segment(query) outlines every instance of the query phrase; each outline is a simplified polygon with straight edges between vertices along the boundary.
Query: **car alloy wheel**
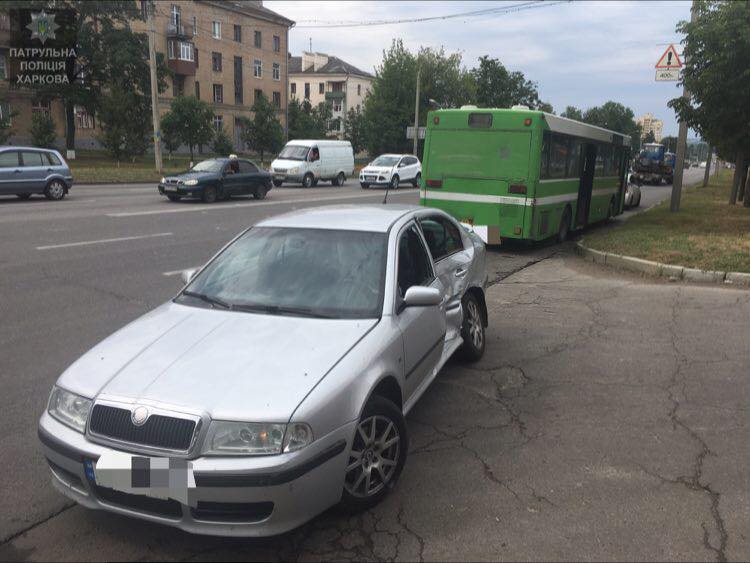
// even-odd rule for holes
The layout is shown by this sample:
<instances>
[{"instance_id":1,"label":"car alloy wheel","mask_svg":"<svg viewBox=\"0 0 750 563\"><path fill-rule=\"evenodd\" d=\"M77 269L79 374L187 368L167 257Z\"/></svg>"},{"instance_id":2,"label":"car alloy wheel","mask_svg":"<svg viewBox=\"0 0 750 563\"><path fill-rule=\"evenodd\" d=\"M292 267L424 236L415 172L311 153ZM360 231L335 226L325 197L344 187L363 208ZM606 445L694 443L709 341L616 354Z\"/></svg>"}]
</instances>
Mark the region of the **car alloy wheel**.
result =
<instances>
[{"instance_id":1,"label":"car alloy wheel","mask_svg":"<svg viewBox=\"0 0 750 563\"><path fill-rule=\"evenodd\" d=\"M308 173L303 177L302 186L306 188L311 188L314 184L314 178L312 174Z\"/></svg>"},{"instance_id":2,"label":"car alloy wheel","mask_svg":"<svg viewBox=\"0 0 750 563\"><path fill-rule=\"evenodd\" d=\"M335 185L340 187L344 185L345 181L345 176L343 172L340 172L336 178L336 182Z\"/></svg>"},{"instance_id":3,"label":"car alloy wheel","mask_svg":"<svg viewBox=\"0 0 750 563\"><path fill-rule=\"evenodd\" d=\"M202 199L204 203L212 203L216 201L217 197L217 193L216 188L212 186L209 186L203 189Z\"/></svg>"},{"instance_id":4,"label":"car alloy wheel","mask_svg":"<svg viewBox=\"0 0 750 563\"><path fill-rule=\"evenodd\" d=\"M52 180L47 186L45 190L44 194L48 199L55 200L61 200L65 195L65 188L61 181L56 180Z\"/></svg>"},{"instance_id":5,"label":"car alloy wheel","mask_svg":"<svg viewBox=\"0 0 750 563\"><path fill-rule=\"evenodd\" d=\"M396 472L401 450L401 438L397 425L386 416L373 415L366 418L359 423L352 448L349 455L349 463L346 470L345 489L353 496L357 498L371 498L388 486Z\"/></svg>"},{"instance_id":6,"label":"car alloy wheel","mask_svg":"<svg viewBox=\"0 0 750 563\"><path fill-rule=\"evenodd\" d=\"M268 189L266 186L258 186L255 190L253 194L253 195L255 199L260 200L265 199Z\"/></svg>"},{"instance_id":7,"label":"car alloy wheel","mask_svg":"<svg viewBox=\"0 0 750 563\"><path fill-rule=\"evenodd\" d=\"M396 190L399 186L399 182L400 180L398 175L397 174L392 177L390 185L390 189Z\"/></svg>"},{"instance_id":8,"label":"car alloy wheel","mask_svg":"<svg viewBox=\"0 0 750 563\"><path fill-rule=\"evenodd\" d=\"M413 182L414 183L412 183L415 188L419 187L421 178L421 173L417 173Z\"/></svg>"},{"instance_id":9,"label":"car alloy wheel","mask_svg":"<svg viewBox=\"0 0 750 563\"><path fill-rule=\"evenodd\" d=\"M485 334L483 317L478 300L473 294L469 293L464 298L462 302L464 313L464 319L462 324L461 333L464 342L461 349L462 355L465 359L471 362L479 360L483 355L485 347Z\"/></svg>"}]
</instances>

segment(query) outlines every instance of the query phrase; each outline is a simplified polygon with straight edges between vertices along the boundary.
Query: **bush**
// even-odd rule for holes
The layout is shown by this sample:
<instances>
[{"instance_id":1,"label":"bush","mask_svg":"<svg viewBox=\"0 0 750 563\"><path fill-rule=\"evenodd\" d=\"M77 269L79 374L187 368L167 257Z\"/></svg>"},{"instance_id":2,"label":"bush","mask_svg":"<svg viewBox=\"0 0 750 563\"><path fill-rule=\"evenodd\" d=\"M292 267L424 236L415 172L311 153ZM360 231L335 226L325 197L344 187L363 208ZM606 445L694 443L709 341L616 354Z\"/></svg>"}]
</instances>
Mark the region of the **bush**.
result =
<instances>
[{"instance_id":1,"label":"bush","mask_svg":"<svg viewBox=\"0 0 750 563\"><path fill-rule=\"evenodd\" d=\"M224 131L221 131L216 134L213 144L212 148L215 153L221 156L227 156L234 151L234 146L230 138Z\"/></svg>"},{"instance_id":2,"label":"bush","mask_svg":"<svg viewBox=\"0 0 750 563\"><path fill-rule=\"evenodd\" d=\"M32 117L30 132L32 140L32 144L36 147L47 148L53 148L57 137L56 132L55 123L51 116L45 113L35 113Z\"/></svg>"}]
</instances>

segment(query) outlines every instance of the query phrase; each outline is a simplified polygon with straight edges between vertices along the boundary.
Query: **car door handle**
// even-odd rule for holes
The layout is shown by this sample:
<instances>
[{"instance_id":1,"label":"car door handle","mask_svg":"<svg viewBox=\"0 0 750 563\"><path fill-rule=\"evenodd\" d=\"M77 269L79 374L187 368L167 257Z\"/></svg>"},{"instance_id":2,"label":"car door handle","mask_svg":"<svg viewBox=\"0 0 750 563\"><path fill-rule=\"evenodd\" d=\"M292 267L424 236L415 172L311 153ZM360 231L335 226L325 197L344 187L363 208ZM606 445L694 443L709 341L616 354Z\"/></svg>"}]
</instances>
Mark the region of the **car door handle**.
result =
<instances>
[{"instance_id":1,"label":"car door handle","mask_svg":"<svg viewBox=\"0 0 750 563\"><path fill-rule=\"evenodd\" d=\"M21 173L21 170L17 169L16 170L15 168L14 173L19 174L17 173Z\"/></svg>"},{"instance_id":2,"label":"car door handle","mask_svg":"<svg viewBox=\"0 0 750 563\"><path fill-rule=\"evenodd\" d=\"M52 168L48 168L47 171L48 172L53 172L53 169Z\"/></svg>"},{"instance_id":3,"label":"car door handle","mask_svg":"<svg viewBox=\"0 0 750 563\"><path fill-rule=\"evenodd\" d=\"M464 277L468 272L468 270L464 268L460 268L455 271L455 277L460 278Z\"/></svg>"}]
</instances>

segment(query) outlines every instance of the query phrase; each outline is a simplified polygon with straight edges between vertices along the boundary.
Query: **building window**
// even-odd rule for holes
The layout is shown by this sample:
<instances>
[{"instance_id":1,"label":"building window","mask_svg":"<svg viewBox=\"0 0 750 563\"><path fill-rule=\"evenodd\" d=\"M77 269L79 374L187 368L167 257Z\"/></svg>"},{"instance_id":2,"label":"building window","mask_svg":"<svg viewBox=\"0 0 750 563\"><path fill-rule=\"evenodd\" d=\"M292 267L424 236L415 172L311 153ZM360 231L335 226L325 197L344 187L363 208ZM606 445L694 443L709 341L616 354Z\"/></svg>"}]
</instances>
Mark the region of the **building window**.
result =
<instances>
[{"instance_id":1,"label":"building window","mask_svg":"<svg viewBox=\"0 0 750 563\"><path fill-rule=\"evenodd\" d=\"M237 42L241 42L242 40L242 30L241 25L234 24L236 25L233 26L234 32L234 41Z\"/></svg>"},{"instance_id":2,"label":"building window","mask_svg":"<svg viewBox=\"0 0 750 563\"><path fill-rule=\"evenodd\" d=\"M0 102L0 120L5 121L6 119L10 126L12 122L11 110L9 102Z\"/></svg>"},{"instance_id":3,"label":"building window","mask_svg":"<svg viewBox=\"0 0 750 563\"><path fill-rule=\"evenodd\" d=\"M174 42L172 41L168 41L168 58L170 59L174 59Z\"/></svg>"},{"instance_id":4,"label":"building window","mask_svg":"<svg viewBox=\"0 0 750 563\"><path fill-rule=\"evenodd\" d=\"M7 79L7 64L5 55L0 55L0 79L4 79L3 80Z\"/></svg>"},{"instance_id":5,"label":"building window","mask_svg":"<svg viewBox=\"0 0 750 563\"><path fill-rule=\"evenodd\" d=\"M258 102L263 95L263 91L260 89L255 89L254 92L254 101L257 102Z\"/></svg>"},{"instance_id":6,"label":"building window","mask_svg":"<svg viewBox=\"0 0 750 563\"><path fill-rule=\"evenodd\" d=\"M361 84L358 84L357 87L357 95L360 96L361 96Z\"/></svg>"},{"instance_id":7,"label":"building window","mask_svg":"<svg viewBox=\"0 0 750 563\"><path fill-rule=\"evenodd\" d=\"M50 101L33 101L32 104L32 114L39 114L50 115L51 107Z\"/></svg>"},{"instance_id":8,"label":"building window","mask_svg":"<svg viewBox=\"0 0 750 563\"><path fill-rule=\"evenodd\" d=\"M280 81L280 64L278 63L273 63L273 79L278 81L279 79Z\"/></svg>"},{"instance_id":9,"label":"building window","mask_svg":"<svg viewBox=\"0 0 750 563\"><path fill-rule=\"evenodd\" d=\"M255 31L254 34L254 45L257 49L262 47L262 38L261 31Z\"/></svg>"},{"instance_id":10,"label":"building window","mask_svg":"<svg viewBox=\"0 0 750 563\"><path fill-rule=\"evenodd\" d=\"M221 53L216 52L212 52L212 67L213 71L218 72L222 72L222 57Z\"/></svg>"},{"instance_id":11,"label":"building window","mask_svg":"<svg viewBox=\"0 0 750 563\"><path fill-rule=\"evenodd\" d=\"M221 22L217 21L213 21L212 24L212 34L213 38L217 39L221 39Z\"/></svg>"},{"instance_id":12,"label":"building window","mask_svg":"<svg viewBox=\"0 0 750 563\"><path fill-rule=\"evenodd\" d=\"M335 100L332 105L334 106L332 108L334 112L340 112L342 109L342 104L341 100Z\"/></svg>"},{"instance_id":13,"label":"building window","mask_svg":"<svg viewBox=\"0 0 750 563\"><path fill-rule=\"evenodd\" d=\"M193 50L194 60L196 68L198 68L199 64L198 50L193 44Z\"/></svg>"},{"instance_id":14,"label":"building window","mask_svg":"<svg viewBox=\"0 0 750 563\"><path fill-rule=\"evenodd\" d=\"M242 58L235 55L234 60L234 88L235 104L243 104L243 72Z\"/></svg>"},{"instance_id":15,"label":"building window","mask_svg":"<svg viewBox=\"0 0 750 563\"><path fill-rule=\"evenodd\" d=\"M274 91L272 95L273 97L273 104L276 109L280 109L281 107L281 92L275 91Z\"/></svg>"},{"instance_id":16,"label":"building window","mask_svg":"<svg viewBox=\"0 0 750 563\"><path fill-rule=\"evenodd\" d=\"M178 59L186 61L194 61L193 48L193 44L188 42L182 42L182 40L179 44L179 54Z\"/></svg>"},{"instance_id":17,"label":"building window","mask_svg":"<svg viewBox=\"0 0 750 563\"><path fill-rule=\"evenodd\" d=\"M290 90L292 95L296 95L296 83L292 82L290 86Z\"/></svg>"},{"instance_id":18,"label":"building window","mask_svg":"<svg viewBox=\"0 0 750 563\"><path fill-rule=\"evenodd\" d=\"M179 6L172 4L171 7L171 23L178 31L181 23L181 11Z\"/></svg>"},{"instance_id":19,"label":"building window","mask_svg":"<svg viewBox=\"0 0 750 563\"><path fill-rule=\"evenodd\" d=\"M254 63L254 77L258 78L262 78L262 61L255 58Z\"/></svg>"},{"instance_id":20,"label":"building window","mask_svg":"<svg viewBox=\"0 0 750 563\"><path fill-rule=\"evenodd\" d=\"M213 123L215 131L218 133L223 131L223 116L221 115L215 115L214 118Z\"/></svg>"},{"instance_id":21,"label":"building window","mask_svg":"<svg viewBox=\"0 0 750 563\"><path fill-rule=\"evenodd\" d=\"M304 99L309 100L310 98L310 83L305 83L304 86Z\"/></svg>"},{"instance_id":22,"label":"building window","mask_svg":"<svg viewBox=\"0 0 750 563\"><path fill-rule=\"evenodd\" d=\"M325 90L325 83L321 82L319 84L319 94L324 94Z\"/></svg>"},{"instance_id":23,"label":"building window","mask_svg":"<svg viewBox=\"0 0 750 563\"><path fill-rule=\"evenodd\" d=\"M195 83L195 97L200 100L200 84L197 80Z\"/></svg>"},{"instance_id":24,"label":"building window","mask_svg":"<svg viewBox=\"0 0 750 563\"><path fill-rule=\"evenodd\" d=\"M175 75L173 79L173 96L176 97L184 95L184 76L180 75Z\"/></svg>"},{"instance_id":25,"label":"building window","mask_svg":"<svg viewBox=\"0 0 750 563\"><path fill-rule=\"evenodd\" d=\"M85 110L87 109L80 106L74 106L74 112L76 121L76 125L77 129L94 129L94 123L93 116Z\"/></svg>"},{"instance_id":26,"label":"building window","mask_svg":"<svg viewBox=\"0 0 750 563\"><path fill-rule=\"evenodd\" d=\"M198 31L197 16L193 15L192 18L192 32L193 36L197 36L198 35Z\"/></svg>"},{"instance_id":27,"label":"building window","mask_svg":"<svg viewBox=\"0 0 750 563\"><path fill-rule=\"evenodd\" d=\"M275 35L273 37L273 48L274 52L280 52L280 37Z\"/></svg>"},{"instance_id":28,"label":"building window","mask_svg":"<svg viewBox=\"0 0 750 563\"><path fill-rule=\"evenodd\" d=\"M216 103L223 103L223 86L220 84L214 84L213 87L213 102Z\"/></svg>"},{"instance_id":29,"label":"building window","mask_svg":"<svg viewBox=\"0 0 750 563\"><path fill-rule=\"evenodd\" d=\"M344 90L344 86L343 82L333 82L331 85L331 91L336 92L343 92Z\"/></svg>"}]
</instances>

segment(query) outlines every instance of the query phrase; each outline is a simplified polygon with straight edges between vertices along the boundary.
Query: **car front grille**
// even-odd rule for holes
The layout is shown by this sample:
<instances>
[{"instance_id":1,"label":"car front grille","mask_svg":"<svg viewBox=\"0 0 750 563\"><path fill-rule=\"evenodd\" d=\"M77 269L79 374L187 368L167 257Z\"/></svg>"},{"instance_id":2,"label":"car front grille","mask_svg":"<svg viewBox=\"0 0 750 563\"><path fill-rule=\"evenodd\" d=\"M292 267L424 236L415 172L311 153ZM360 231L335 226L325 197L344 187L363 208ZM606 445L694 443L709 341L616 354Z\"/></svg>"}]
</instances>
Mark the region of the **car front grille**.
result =
<instances>
[{"instance_id":1,"label":"car front grille","mask_svg":"<svg viewBox=\"0 0 750 563\"><path fill-rule=\"evenodd\" d=\"M287 171L287 169L279 168L273 168L273 171L277 173L286 173Z\"/></svg>"},{"instance_id":2,"label":"car front grille","mask_svg":"<svg viewBox=\"0 0 750 563\"><path fill-rule=\"evenodd\" d=\"M364 176L365 180L370 181L375 181L377 178L377 176L373 175L366 175Z\"/></svg>"},{"instance_id":3,"label":"car front grille","mask_svg":"<svg viewBox=\"0 0 750 563\"><path fill-rule=\"evenodd\" d=\"M92 433L107 438L150 447L170 450L185 451L189 450L196 427L195 420L152 414L142 426L137 426L131 421L131 410L108 405L96 404L92 410L89 428Z\"/></svg>"},{"instance_id":4,"label":"car front grille","mask_svg":"<svg viewBox=\"0 0 750 563\"><path fill-rule=\"evenodd\" d=\"M182 515L182 508L179 502L173 499L160 499L134 494L130 494L99 486L95 484L91 484L91 488L99 499L107 503L126 508L155 515L172 518L180 518Z\"/></svg>"}]
</instances>

